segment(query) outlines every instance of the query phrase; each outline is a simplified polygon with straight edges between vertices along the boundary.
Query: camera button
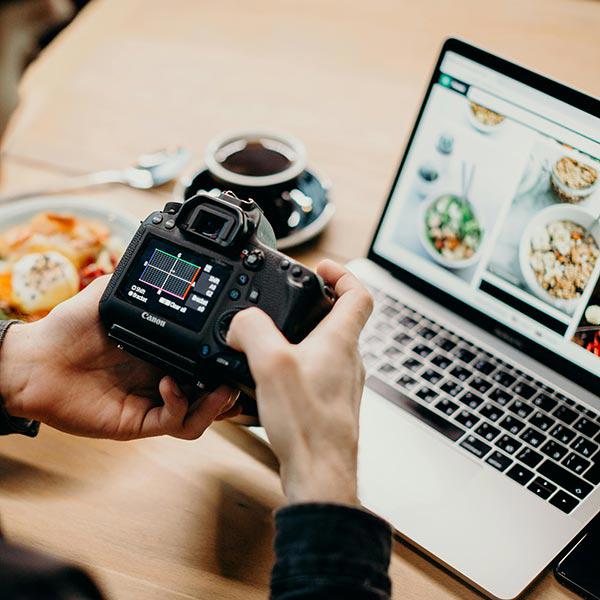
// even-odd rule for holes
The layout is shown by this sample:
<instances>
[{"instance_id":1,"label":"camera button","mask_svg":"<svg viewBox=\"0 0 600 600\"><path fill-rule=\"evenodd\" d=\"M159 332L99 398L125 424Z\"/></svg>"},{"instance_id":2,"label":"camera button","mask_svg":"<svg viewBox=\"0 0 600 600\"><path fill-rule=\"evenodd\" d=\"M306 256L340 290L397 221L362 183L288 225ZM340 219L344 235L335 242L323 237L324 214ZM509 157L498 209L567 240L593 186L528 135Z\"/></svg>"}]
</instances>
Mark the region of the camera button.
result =
<instances>
[{"instance_id":1,"label":"camera button","mask_svg":"<svg viewBox=\"0 0 600 600\"><path fill-rule=\"evenodd\" d=\"M283 259L280 264L280 268L283 270L287 270L290 266L290 261L286 259Z\"/></svg>"},{"instance_id":2,"label":"camera button","mask_svg":"<svg viewBox=\"0 0 600 600\"><path fill-rule=\"evenodd\" d=\"M155 215L152 219L152 223L155 224L159 224L161 223L163 219L162 215Z\"/></svg>"},{"instance_id":3,"label":"camera button","mask_svg":"<svg viewBox=\"0 0 600 600\"><path fill-rule=\"evenodd\" d=\"M247 274L243 273L239 275L238 276L237 280L240 285L245 285L247 284L249 280L249 276Z\"/></svg>"},{"instance_id":4,"label":"camera button","mask_svg":"<svg viewBox=\"0 0 600 600\"><path fill-rule=\"evenodd\" d=\"M244 259L243 264L245 267L251 270L256 270L261 267L264 260L264 255L262 251L258 249L256 249L249 252Z\"/></svg>"},{"instance_id":5,"label":"camera button","mask_svg":"<svg viewBox=\"0 0 600 600\"><path fill-rule=\"evenodd\" d=\"M256 288L252 288L248 294L248 301L249 301L255 304L259 301L260 291Z\"/></svg>"},{"instance_id":6,"label":"camera button","mask_svg":"<svg viewBox=\"0 0 600 600\"><path fill-rule=\"evenodd\" d=\"M236 288L234 288L229 291L229 298L232 300L237 300L240 298L241 294L241 292Z\"/></svg>"},{"instance_id":7,"label":"camera button","mask_svg":"<svg viewBox=\"0 0 600 600\"><path fill-rule=\"evenodd\" d=\"M164 226L165 226L166 229L173 229L175 226L175 220L171 219L170 219L166 221Z\"/></svg>"},{"instance_id":8,"label":"camera button","mask_svg":"<svg viewBox=\"0 0 600 600\"><path fill-rule=\"evenodd\" d=\"M296 278L301 276L303 273L303 271L301 267L297 265L293 267L291 271L292 276L296 277Z\"/></svg>"},{"instance_id":9,"label":"camera button","mask_svg":"<svg viewBox=\"0 0 600 600\"><path fill-rule=\"evenodd\" d=\"M209 355L211 350L211 348L209 344L203 344L200 349L200 352L201 356L205 357Z\"/></svg>"}]
</instances>

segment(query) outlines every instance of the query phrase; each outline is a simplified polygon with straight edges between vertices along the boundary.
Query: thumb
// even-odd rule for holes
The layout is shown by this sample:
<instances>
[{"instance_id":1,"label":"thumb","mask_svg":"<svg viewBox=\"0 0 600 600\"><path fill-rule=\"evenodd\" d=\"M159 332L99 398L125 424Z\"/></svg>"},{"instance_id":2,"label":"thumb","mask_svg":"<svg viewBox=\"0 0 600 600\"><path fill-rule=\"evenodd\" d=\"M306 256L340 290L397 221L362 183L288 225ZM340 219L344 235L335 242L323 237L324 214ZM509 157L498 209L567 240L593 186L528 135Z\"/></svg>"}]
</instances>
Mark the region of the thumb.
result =
<instances>
[{"instance_id":1,"label":"thumb","mask_svg":"<svg viewBox=\"0 0 600 600\"><path fill-rule=\"evenodd\" d=\"M233 319L227 334L227 343L234 349L245 353L248 359L252 371L260 360L278 349L288 345L287 340L277 328L272 319L263 311L255 307L251 307L236 314Z\"/></svg>"}]
</instances>

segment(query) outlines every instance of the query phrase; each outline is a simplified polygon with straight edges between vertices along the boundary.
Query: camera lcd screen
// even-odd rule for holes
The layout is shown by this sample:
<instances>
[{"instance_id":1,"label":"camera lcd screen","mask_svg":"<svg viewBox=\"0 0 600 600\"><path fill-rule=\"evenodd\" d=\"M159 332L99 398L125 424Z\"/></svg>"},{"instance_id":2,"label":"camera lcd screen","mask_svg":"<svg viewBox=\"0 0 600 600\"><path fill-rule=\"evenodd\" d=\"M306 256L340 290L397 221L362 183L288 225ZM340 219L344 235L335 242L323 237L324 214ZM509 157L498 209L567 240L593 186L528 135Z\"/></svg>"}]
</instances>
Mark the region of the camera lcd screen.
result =
<instances>
[{"instance_id":1,"label":"camera lcd screen","mask_svg":"<svg viewBox=\"0 0 600 600\"><path fill-rule=\"evenodd\" d=\"M223 288L230 274L230 270L206 257L158 238L149 237L135 259L119 289L119 295L129 303L144 308L149 312L196 331L200 330Z\"/></svg>"}]
</instances>

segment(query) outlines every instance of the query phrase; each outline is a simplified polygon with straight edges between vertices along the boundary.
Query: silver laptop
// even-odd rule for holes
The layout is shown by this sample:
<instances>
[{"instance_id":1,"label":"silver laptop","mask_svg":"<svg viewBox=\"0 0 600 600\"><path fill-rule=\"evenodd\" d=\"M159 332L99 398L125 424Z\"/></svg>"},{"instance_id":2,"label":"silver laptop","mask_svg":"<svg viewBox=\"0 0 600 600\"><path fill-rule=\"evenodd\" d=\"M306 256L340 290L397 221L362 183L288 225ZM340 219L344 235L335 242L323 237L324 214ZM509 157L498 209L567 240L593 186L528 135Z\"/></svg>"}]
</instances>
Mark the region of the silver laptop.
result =
<instances>
[{"instance_id":1,"label":"silver laptop","mask_svg":"<svg viewBox=\"0 0 600 600\"><path fill-rule=\"evenodd\" d=\"M368 373L361 414L359 489L363 505L389 520L401 535L487 595L498 598L516 598L600 510L600 224L592 224L600 212L600 101L452 38L445 42L367 258L350 262L350 267L373 291L376 307L360 341Z\"/></svg>"}]
</instances>

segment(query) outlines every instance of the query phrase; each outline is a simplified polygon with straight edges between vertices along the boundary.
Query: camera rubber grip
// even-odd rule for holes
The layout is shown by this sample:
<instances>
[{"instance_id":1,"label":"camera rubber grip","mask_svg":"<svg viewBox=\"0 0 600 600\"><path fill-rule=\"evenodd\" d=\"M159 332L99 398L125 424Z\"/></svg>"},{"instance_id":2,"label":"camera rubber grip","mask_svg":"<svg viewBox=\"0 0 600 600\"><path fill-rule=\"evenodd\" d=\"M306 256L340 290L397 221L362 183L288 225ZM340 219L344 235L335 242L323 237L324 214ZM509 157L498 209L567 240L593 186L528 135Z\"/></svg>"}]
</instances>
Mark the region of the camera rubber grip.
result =
<instances>
[{"instance_id":1,"label":"camera rubber grip","mask_svg":"<svg viewBox=\"0 0 600 600\"><path fill-rule=\"evenodd\" d=\"M144 232L144 227L139 227L120 260L109 282L100 299L100 303L104 302L112 294L122 272L125 269L137 248L140 240Z\"/></svg>"}]
</instances>

